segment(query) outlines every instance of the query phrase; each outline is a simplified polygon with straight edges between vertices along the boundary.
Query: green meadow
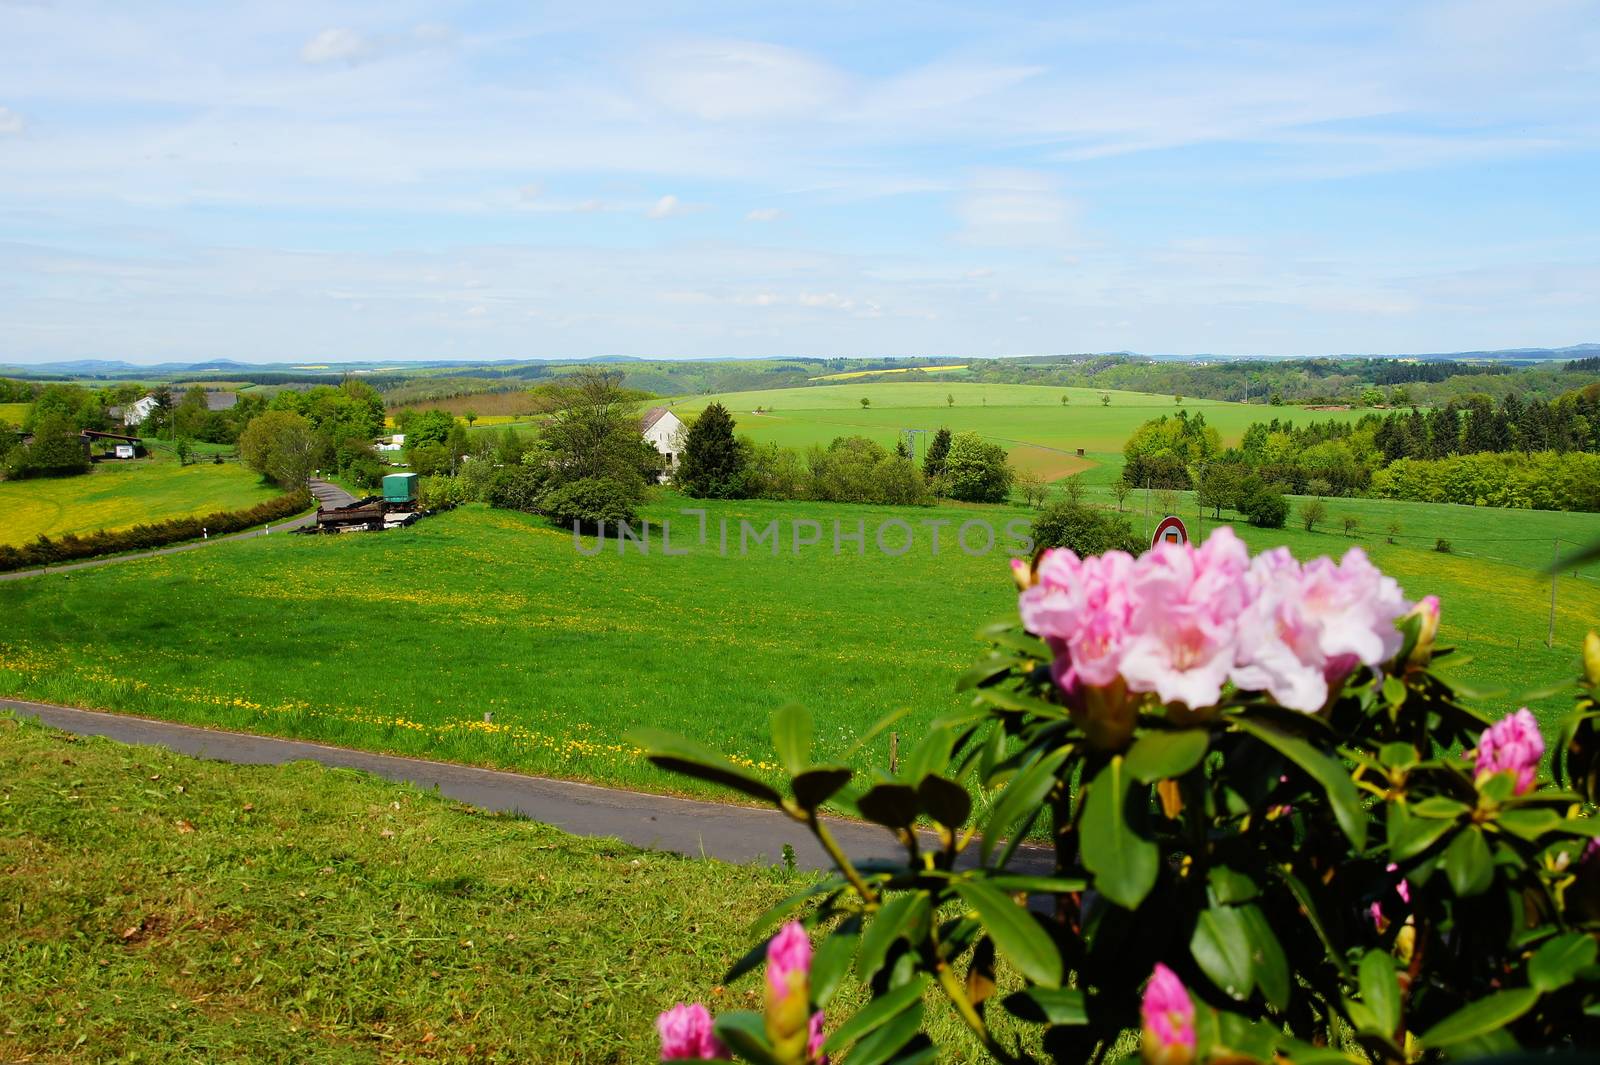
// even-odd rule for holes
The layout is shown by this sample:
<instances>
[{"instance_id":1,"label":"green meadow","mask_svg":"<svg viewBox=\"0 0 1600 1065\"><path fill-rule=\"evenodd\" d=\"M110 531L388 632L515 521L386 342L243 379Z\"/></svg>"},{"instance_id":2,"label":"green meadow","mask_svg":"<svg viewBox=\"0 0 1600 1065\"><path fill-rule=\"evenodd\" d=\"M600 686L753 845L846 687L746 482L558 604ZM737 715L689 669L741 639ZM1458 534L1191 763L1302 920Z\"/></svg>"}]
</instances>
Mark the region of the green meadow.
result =
<instances>
[{"instance_id":1,"label":"green meadow","mask_svg":"<svg viewBox=\"0 0 1600 1065\"><path fill-rule=\"evenodd\" d=\"M658 537L648 556L610 542L593 558L576 552L571 534L528 516L471 505L391 533L332 537L275 536L82 572L0 583L0 693L656 790L686 787L644 763L623 737L639 724L688 733L760 769L770 769L767 715L792 700L813 708L823 757L845 753L884 713L909 710L895 730L909 736L932 717L963 705L951 683L983 651L972 635L983 624L1016 616L1005 539L988 555L968 556L951 540L959 523L977 517L997 526L1029 515L1019 508L884 508L752 501L707 503L707 544L698 544L697 519L678 512L694 502L667 495L648 509ZM1506 533L1501 558L1438 553L1410 538L1391 545L1373 523L1354 539L1337 532L1239 530L1255 550L1284 543L1302 557L1339 553L1358 542L1414 597L1433 592L1444 602L1444 639L1461 647L1454 673L1495 716L1527 702L1549 727L1570 702L1540 691L1575 675L1578 641L1600 618L1600 588L1592 578L1559 581L1555 648L1544 647L1551 584L1532 567L1544 560L1530 529L1576 539L1593 534L1593 516L1467 511L1422 504L1385 504L1419 535L1433 527ZM876 551L874 529L890 518L908 523L917 537L908 553L891 557ZM739 552L740 519L757 529L778 520L782 542ZM847 533L863 522L867 549L833 551L833 521ZM792 551L797 520L817 520L822 543ZM854 756L862 767L887 760L885 736ZM672 520L675 555L661 554L660 520ZM936 556L926 521L948 521ZM148 603L148 609L107 611L106 603ZM731 529L727 555L717 545L724 518ZM890 526L886 543L897 549L905 533Z\"/></svg>"},{"instance_id":2,"label":"green meadow","mask_svg":"<svg viewBox=\"0 0 1600 1065\"><path fill-rule=\"evenodd\" d=\"M214 463L203 460L184 467L171 455L159 451L150 458L100 462L84 475L61 478L41 478L0 482L0 544L20 545L44 535L52 537L126 527L178 517L247 508L279 494L279 490L237 462Z\"/></svg>"},{"instance_id":3,"label":"green meadow","mask_svg":"<svg viewBox=\"0 0 1600 1065\"><path fill-rule=\"evenodd\" d=\"M0 403L0 423L18 426L23 424L33 404L25 402L15 402L13 403Z\"/></svg>"}]
</instances>

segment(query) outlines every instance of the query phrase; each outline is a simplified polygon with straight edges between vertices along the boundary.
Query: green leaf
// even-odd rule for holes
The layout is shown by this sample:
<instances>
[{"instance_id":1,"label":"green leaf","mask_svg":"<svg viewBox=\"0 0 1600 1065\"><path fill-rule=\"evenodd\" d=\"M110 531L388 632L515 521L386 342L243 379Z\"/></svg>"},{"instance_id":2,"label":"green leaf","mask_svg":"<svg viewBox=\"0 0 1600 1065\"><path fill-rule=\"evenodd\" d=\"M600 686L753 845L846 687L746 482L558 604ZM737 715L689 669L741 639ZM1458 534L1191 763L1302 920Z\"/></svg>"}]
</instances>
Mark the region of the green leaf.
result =
<instances>
[{"instance_id":1,"label":"green leaf","mask_svg":"<svg viewBox=\"0 0 1600 1065\"><path fill-rule=\"evenodd\" d=\"M1340 828L1355 847L1360 849L1366 846L1367 816L1354 783L1341 765L1306 742L1255 721L1240 718L1235 720L1240 727L1262 742L1272 747L1298 766L1323 788Z\"/></svg>"},{"instance_id":2,"label":"green leaf","mask_svg":"<svg viewBox=\"0 0 1600 1065\"><path fill-rule=\"evenodd\" d=\"M925 892L918 891L897 895L889 899L872 918L865 930L857 958L857 976L864 982L870 981L882 966L891 946L896 939L912 930L919 922L927 919L930 912L929 898Z\"/></svg>"},{"instance_id":3,"label":"green leaf","mask_svg":"<svg viewBox=\"0 0 1600 1065\"><path fill-rule=\"evenodd\" d=\"M1413 816L1403 803L1397 802L1389 805L1387 817L1387 831L1390 856L1396 862L1404 861L1424 852L1454 827L1454 820L1429 819Z\"/></svg>"},{"instance_id":4,"label":"green leaf","mask_svg":"<svg viewBox=\"0 0 1600 1065\"><path fill-rule=\"evenodd\" d=\"M952 829L960 827L970 814L972 803L971 796L964 787L944 777L930 773L922 778L916 790L922 806L935 821Z\"/></svg>"},{"instance_id":5,"label":"green leaf","mask_svg":"<svg viewBox=\"0 0 1600 1065\"><path fill-rule=\"evenodd\" d=\"M1209 745L1210 734L1204 727L1169 731L1152 731L1142 734L1127 753L1126 764L1127 773L1140 782L1146 784L1183 775L1198 765L1205 755Z\"/></svg>"},{"instance_id":6,"label":"green leaf","mask_svg":"<svg viewBox=\"0 0 1600 1065\"><path fill-rule=\"evenodd\" d=\"M1237 1001L1243 1001L1249 997L1254 985L1250 943L1243 918L1235 907L1214 903L1199 915L1190 943L1191 953L1202 970L1218 989Z\"/></svg>"},{"instance_id":7,"label":"green leaf","mask_svg":"<svg viewBox=\"0 0 1600 1065\"><path fill-rule=\"evenodd\" d=\"M1082 879L1007 873L984 878L984 882L997 889L1007 892L1025 892L1037 894L1065 894L1085 891L1088 887L1088 882Z\"/></svg>"},{"instance_id":8,"label":"green leaf","mask_svg":"<svg viewBox=\"0 0 1600 1065\"><path fill-rule=\"evenodd\" d=\"M1223 865L1213 865L1208 874L1208 885L1219 902L1234 904L1252 901L1259 895L1259 888L1255 881L1247 875Z\"/></svg>"},{"instance_id":9,"label":"green leaf","mask_svg":"<svg viewBox=\"0 0 1600 1065\"><path fill-rule=\"evenodd\" d=\"M1001 793L994 805L985 827L980 852L982 864L988 864L994 848L1024 814L1031 814L1046 798L1057 782L1055 775L1070 753L1070 748L1062 748L1043 757L1014 777Z\"/></svg>"},{"instance_id":10,"label":"green leaf","mask_svg":"<svg viewBox=\"0 0 1600 1065\"><path fill-rule=\"evenodd\" d=\"M1421 1043L1430 1048L1444 1047L1492 1033L1505 1027L1527 1012L1537 1003L1539 992L1530 988L1519 988L1494 993L1464 1007L1439 1022L1420 1036Z\"/></svg>"},{"instance_id":11,"label":"green leaf","mask_svg":"<svg viewBox=\"0 0 1600 1065\"><path fill-rule=\"evenodd\" d=\"M1250 959L1255 983L1270 1004L1280 1010L1287 1009L1291 987L1289 968L1282 946L1260 908L1252 903L1237 907L1250 947Z\"/></svg>"},{"instance_id":12,"label":"green leaf","mask_svg":"<svg viewBox=\"0 0 1600 1065\"><path fill-rule=\"evenodd\" d=\"M853 1065L884 1065L901 1054L902 1050L917 1037L921 1029L923 1009L922 1001L918 999L908 1008L895 1015L859 1041L847 1059Z\"/></svg>"},{"instance_id":13,"label":"green leaf","mask_svg":"<svg viewBox=\"0 0 1600 1065\"><path fill-rule=\"evenodd\" d=\"M1597 952L1597 943L1591 935L1573 932L1556 937L1543 945L1530 960L1528 970L1530 984L1538 991L1545 993L1559 989L1572 982L1581 970L1595 963Z\"/></svg>"},{"instance_id":14,"label":"green leaf","mask_svg":"<svg viewBox=\"0 0 1600 1065\"><path fill-rule=\"evenodd\" d=\"M847 784L853 775L853 770L839 765L807 769L792 778L791 785L796 801L803 809L814 810L836 794Z\"/></svg>"},{"instance_id":15,"label":"green leaf","mask_svg":"<svg viewBox=\"0 0 1600 1065\"><path fill-rule=\"evenodd\" d=\"M770 716L770 724L774 748L790 776L798 775L809 765L812 745L813 724L811 715L802 705L790 704L772 712Z\"/></svg>"},{"instance_id":16,"label":"green leaf","mask_svg":"<svg viewBox=\"0 0 1600 1065\"><path fill-rule=\"evenodd\" d=\"M898 771L899 779L915 788L925 775L943 773L948 765L955 740L955 731L952 727L930 729L901 762Z\"/></svg>"},{"instance_id":17,"label":"green leaf","mask_svg":"<svg viewBox=\"0 0 1600 1065\"><path fill-rule=\"evenodd\" d=\"M778 805L783 802L779 793L766 783L747 773L710 748L679 736L657 729L640 729L627 734L626 739L646 752L648 760L661 768L732 788L756 799Z\"/></svg>"},{"instance_id":18,"label":"green leaf","mask_svg":"<svg viewBox=\"0 0 1600 1065\"><path fill-rule=\"evenodd\" d=\"M1122 756L1114 756L1089 785L1080 827L1083 863L1095 876L1095 888L1108 899L1128 909L1136 909L1154 886L1158 874L1159 850L1154 843L1138 835L1126 820L1130 780Z\"/></svg>"},{"instance_id":19,"label":"green leaf","mask_svg":"<svg viewBox=\"0 0 1600 1065\"><path fill-rule=\"evenodd\" d=\"M916 790L908 785L896 783L878 783L871 788L857 800L857 808L864 819L893 828L908 827L913 824L920 811L920 802Z\"/></svg>"},{"instance_id":20,"label":"green leaf","mask_svg":"<svg viewBox=\"0 0 1600 1065\"><path fill-rule=\"evenodd\" d=\"M836 1054L857 1040L885 1024L920 1000L931 979L924 974L873 999L827 1038L824 1050L830 1054Z\"/></svg>"},{"instance_id":21,"label":"green leaf","mask_svg":"<svg viewBox=\"0 0 1600 1065\"><path fill-rule=\"evenodd\" d=\"M1409 805L1410 812L1417 817L1453 820L1470 811L1471 807L1466 804L1444 796L1431 796Z\"/></svg>"},{"instance_id":22,"label":"green leaf","mask_svg":"<svg viewBox=\"0 0 1600 1065\"><path fill-rule=\"evenodd\" d=\"M750 935L763 935L776 926L804 902L814 896L838 889L846 883L843 877L836 874L828 877L776 903L753 922L749 930Z\"/></svg>"},{"instance_id":23,"label":"green leaf","mask_svg":"<svg viewBox=\"0 0 1600 1065\"><path fill-rule=\"evenodd\" d=\"M1361 960L1358 971L1362 1000L1375 1017L1377 1034L1390 1038L1399 1026L1400 1016L1400 992L1392 957L1386 952L1374 949L1367 952Z\"/></svg>"},{"instance_id":24,"label":"green leaf","mask_svg":"<svg viewBox=\"0 0 1600 1065\"><path fill-rule=\"evenodd\" d=\"M766 1035L763 1015L748 1011L721 1014L714 1021L713 1030L717 1037L742 1058L758 1065L779 1065Z\"/></svg>"},{"instance_id":25,"label":"green leaf","mask_svg":"<svg viewBox=\"0 0 1600 1065\"><path fill-rule=\"evenodd\" d=\"M1066 708L1039 698L1021 693L997 688L982 688L975 694L975 699L983 704L1003 710L1015 711L1052 720L1067 720L1071 716Z\"/></svg>"},{"instance_id":26,"label":"green leaf","mask_svg":"<svg viewBox=\"0 0 1600 1065\"><path fill-rule=\"evenodd\" d=\"M1024 659L1015 656L995 655L962 672L957 678L954 689L959 692L981 687L1015 668L1020 669L1027 668L1029 663Z\"/></svg>"},{"instance_id":27,"label":"green leaf","mask_svg":"<svg viewBox=\"0 0 1600 1065\"><path fill-rule=\"evenodd\" d=\"M1079 989L1033 987L1013 993L1002 1000L1003 1007L1014 1016L1030 1023L1075 1026L1088 1024L1088 1019L1084 992Z\"/></svg>"},{"instance_id":28,"label":"green leaf","mask_svg":"<svg viewBox=\"0 0 1600 1065\"><path fill-rule=\"evenodd\" d=\"M1494 819L1494 824L1503 829L1531 842L1535 842L1547 833L1559 830L1563 825L1564 819L1553 810L1538 808L1523 808L1521 809L1501 809Z\"/></svg>"},{"instance_id":29,"label":"green leaf","mask_svg":"<svg viewBox=\"0 0 1600 1065\"><path fill-rule=\"evenodd\" d=\"M1348 979L1352 976L1342 950L1334 944L1316 906L1316 900L1306 885L1286 869L1278 868L1274 871L1297 901L1301 914L1305 916L1324 948L1327 957L1338 969L1343 977Z\"/></svg>"},{"instance_id":30,"label":"green leaf","mask_svg":"<svg viewBox=\"0 0 1600 1065\"><path fill-rule=\"evenodd\" d=\"M1418 754L1416 749L1412 744L1403 742L1391 742L1383 745L1380 749L1378 755L1380 763L1389 768L1407 768L1415 764L1418 760Z\"/></svg>"},{"instance_id":31,"label":"green leaf","mask_svg":"<svg viewBox=\"0 0 1600 1065\"><path fill-rule=\"evenodd\" d=\"M1490 886L1494 872L1493 861L1483 833L1476 825L1466 827L1444 851L1444 867L1452 889L1458 897L1471 897L1480 894Z\"/></svg>"},{"instance_id":32,"label":"green leaf","mask_svg":"<svg viewBox=\"0 0 1600 1065\"><path fill-rule=\"evenodd\" d=\"M822 940L814 954L811 973L811 989L813 1002L819 1008L825 1007L838 989L850 967L860 942L862 921L860 915L853 915L844 921Z\"/></svg>"},{"instance_id":33,"label":"green leaf","mask_svg":"<svg viewBox=\"0 0 1600 1065\"><path fill-rule=\"evenodd\" d=\"M1048 988L1059 987L1062 976L1062 961L1056 944L1026 909L1018 905L1007 895L980 881L956 881L953 886L967 904L977 912L1000 954L1028 980Z\"/></svg>"}]
</instances>

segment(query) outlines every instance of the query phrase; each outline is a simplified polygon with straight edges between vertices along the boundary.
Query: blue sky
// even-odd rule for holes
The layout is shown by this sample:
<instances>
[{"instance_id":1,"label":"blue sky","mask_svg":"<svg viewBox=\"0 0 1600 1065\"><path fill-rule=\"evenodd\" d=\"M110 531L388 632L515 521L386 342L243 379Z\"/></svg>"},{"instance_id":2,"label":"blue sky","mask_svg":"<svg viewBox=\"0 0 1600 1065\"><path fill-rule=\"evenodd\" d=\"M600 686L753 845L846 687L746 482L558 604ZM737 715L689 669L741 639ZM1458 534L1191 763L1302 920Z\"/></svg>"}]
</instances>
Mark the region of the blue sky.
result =
<instances>
[{"instance_id":1,"label":"blue sky","mask_svg":"<svg viewBox=\"0 0 1600 1065\"><path fill-rule=\"evenodd\" d=\"M0 362L66 358L304 360L593 356L1024 354L1109 350L1275 354L1442 351L1600 341L1600 4L1589 0L1412 4L719 5L320 3L136 5L0 0Z\"/></svg>"}]
</instances>

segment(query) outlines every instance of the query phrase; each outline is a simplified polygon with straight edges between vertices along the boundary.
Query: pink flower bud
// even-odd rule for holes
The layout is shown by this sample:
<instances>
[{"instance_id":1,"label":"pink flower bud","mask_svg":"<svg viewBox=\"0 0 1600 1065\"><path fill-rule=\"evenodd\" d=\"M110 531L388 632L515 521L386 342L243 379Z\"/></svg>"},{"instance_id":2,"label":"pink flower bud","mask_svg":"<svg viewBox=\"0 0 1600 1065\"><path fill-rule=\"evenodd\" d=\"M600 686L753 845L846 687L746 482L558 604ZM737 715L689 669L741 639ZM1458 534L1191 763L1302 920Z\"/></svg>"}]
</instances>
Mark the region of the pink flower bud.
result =
<instances>
[{"instance_id":1,"label":"pink flower bud","mask_svg":"<svg viewBox=\"0 0 1600 1065\"><path fill-rule=\"evenodd\" d=\"M783 926L770 942L767 951L765 1028L775 1059L785 1065L798 1065L807 1060L811 1024L809 976L812 958L811 943L802 925L794 920Z\"/></svg>"},{"instance_id":2,"label":"pink flower bud","mask_svg":"<svg viewBox=\"0 0 1600 1065\"><path fill-rule=\"evenodd\" d=\"M1481 736L1476 755L1476 773L1479 781L1499 772L1512 772L1516 779L1515 793L1521 795L1532 789L1539 763L1544 753L1544 744L1535 716L1525 707L1490 726Z\"/></svg>"},{"instance_id":3,"label":"pink flower bud","mask_svg":"<svg viewBox=\"0 0 1600 1065\"><path fill-rule=\"evenodd\" d=\"M809 1024L809 1036L807 1046L807 1054L809 1061L817 1065L829 1065L829 1058L821 1052L825 1042L824 1025L824 1012L820 1010L811 1016Z\"/></svg>"},{"instance_id":4,"label":"pink flower bud","mask_svg":"<svg viewBox=\"0 0 1600 1065\"><path fill-rule=\"evenodd\" d=\"M661 1042L661 1060L713 1060L728 1059L730 1055L727 1049L713 1033L713 1020L707 1008L700 1003L686 1004L680 1003L657 1017L656 1026Z\"/></svg>"},{"instance_id":5,"label":"pink flower bud","mask_svg":"<svg viewBox=\"0 0 1600 1065\"><path fill-rule=\"evenodd\" d=\"M1419 633L1417 641L1407 660L1407 665L1417 668L1424 667L1430 662L1439 626L1440 608L1437 596L1429 595L1416 603L1410 613L1420 617Z\"/></svg>"},{"instance_id":6,"label":"pink flower bud","mask_svg":"<svg viewBox=\"0 0 1600 1065\"><path fill-rule=\"evenodd\" d=\"M795 986L808 991L812 951L810 939L802 925L796 921L788 921L768 945L766 975L769 988L775 997L784 998Z\"/></svg>"},{"instance_id":7,"label":"pink flower bud","mask_svg":"<svg viewBox=\"0 0 1600 1065\"><path fill-rule=\"evenodd\" d=\"M1141 1008L1142 1028L1141 1047L1146 1065L1188 1065L1193 1060L1196 1042L1193 1004L1181 979L1163 963L1157 963L1144 993Z\"/></svg>"}]
</instances>

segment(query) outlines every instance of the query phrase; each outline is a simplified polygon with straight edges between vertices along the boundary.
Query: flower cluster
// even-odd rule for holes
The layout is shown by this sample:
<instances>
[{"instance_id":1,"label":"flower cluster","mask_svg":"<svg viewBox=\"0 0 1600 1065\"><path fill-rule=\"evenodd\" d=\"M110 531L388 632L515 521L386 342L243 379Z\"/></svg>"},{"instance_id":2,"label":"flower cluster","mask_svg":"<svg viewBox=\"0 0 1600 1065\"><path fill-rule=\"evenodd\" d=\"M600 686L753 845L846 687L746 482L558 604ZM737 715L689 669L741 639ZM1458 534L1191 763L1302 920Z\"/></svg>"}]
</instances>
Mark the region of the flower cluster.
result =
<instances>
[{"instance_id":1,"label":"flower cluster","mask_svg":"<svg viewBox=\"0 0 1600 1065\"><path fill-rule=\"evenodd\" d=\"M829 1065L824 1053L824 1011L810 1011L810 976L813 947L801 923L790 921L772 938L767 949L765 1029L776 1059L784 1065ZM661 1060L732 1060L730 1051L715 1035L713 1018L703 1004L679 1004L659 1015L656 1023L661 1042Z\"/></svg>"},{"instance_id":2,"label":"flower cluster","mask_svg":"<svg viewBox=\"0 0 1600 1065\"><path fill-rule=\"evenodd\" d=\"M1544 742L1536 720L1528 708L1524 707L1492 725L1482 733L1477 750L1475 765L1476 775L1480 782L1496 773L1509 772L1515 775L1515 795L1526 794L1533 786L1538 766L1544 753Z\"/></svg>"},{"instance_id":3,"label":"flower cluster","mask_svg":"<svg viewBox=\"0 0 1600 1065\"><path fill-rule=\"evenodd\" d=\"M1283 707L1318 712L1357 665L1378 666L1398 653L1404 639L1394 623L1412 609L1395 582L1376 569L1359 548L1351 548L1338 564L1325 557L1301 565L1282 547L1252 558L1229 527L1216 530L1202 546L1162 544L1137 559L1117 551L1084 560L1064 548L1045 552L1020 595L1020 613L1029 630L1046 639L1054 654L1053 674L1070 701L1080 705L1117 688L1197 710L1216 705L1229 682L1244 690L1268 692Z\"/></svg>"}]
</instances>

